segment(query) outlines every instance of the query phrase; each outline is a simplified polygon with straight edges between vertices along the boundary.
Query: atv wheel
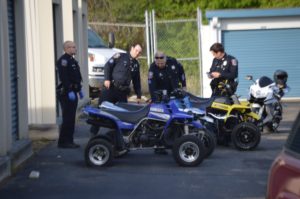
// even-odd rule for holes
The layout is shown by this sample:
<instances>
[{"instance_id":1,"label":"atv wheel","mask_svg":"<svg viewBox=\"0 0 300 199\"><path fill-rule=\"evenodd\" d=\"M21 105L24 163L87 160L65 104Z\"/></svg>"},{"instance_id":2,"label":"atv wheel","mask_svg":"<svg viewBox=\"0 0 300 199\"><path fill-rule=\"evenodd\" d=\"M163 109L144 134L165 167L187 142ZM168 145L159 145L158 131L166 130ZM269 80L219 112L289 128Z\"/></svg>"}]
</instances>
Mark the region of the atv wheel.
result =
<instances>
[{"instance_id":1,"label":"atv wheel","mask_svg":"<svg viewBox=\"0 0 300 199\"><path fill-rule=\"evenodd\" d=\"M253 124L251 123L245 122L243 122L234 127L231 137L232 141L236 148L237 148L240 150L251 150L255 148L256 148L259 143L261 138L261 134L259 128Z\"/></svg>"},{"instance_id":2,"label":"atv wheel","mask_svg":"<svg viewBox=\"0 0 300 199\"><path fill-rule=\"evenodd\" d=\"M205 150L203 144L199 138L195 136L191 135L187 135L179 138L175 140L175 142L173 146L173 156L176 162L181 166L190 167L199 165L203 160L205 155Z\"/></svg>"},{"instance_id":3,"label":"atv wheel","mask_svg":"<svg viewBox=\"0 0 300 199\"><path fill-rule=\"evenodd\" d=\"M104 139L98 138L100 139L95 139L90 141L87 145L85 149L85 161L88 166L92 166L103 167L110 165L113 159L113 148L111 143Z\"/></svg>"},{"instance_id":4,"label":"atv wheel","mask_svg":"<svg viewBox=\"0 0 300 199\"><path fill-rule=\"evenodd\" d=\"M215 148L216 144L216 138L215 134L211 132L208 130L207 130L202 133L200 133L200 139L202 142L205 149L205 158L209 157L213 152Z\"/></svg>"}]
</instances>

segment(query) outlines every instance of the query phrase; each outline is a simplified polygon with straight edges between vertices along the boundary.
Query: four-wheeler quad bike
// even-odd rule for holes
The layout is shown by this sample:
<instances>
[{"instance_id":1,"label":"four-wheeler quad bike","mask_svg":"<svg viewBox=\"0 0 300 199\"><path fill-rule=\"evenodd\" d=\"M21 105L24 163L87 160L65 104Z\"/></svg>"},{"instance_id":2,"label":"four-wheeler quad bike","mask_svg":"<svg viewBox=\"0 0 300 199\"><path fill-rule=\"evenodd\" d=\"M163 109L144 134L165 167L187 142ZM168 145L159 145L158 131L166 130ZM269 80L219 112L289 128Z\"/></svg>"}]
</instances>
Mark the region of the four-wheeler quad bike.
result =
<instances>
[{"instance_id":1,"label":"four-wheeler quad bike","mask_svg":"<svg viewBox=\"0 0 300 199\"><path fill-rule=\"evenodd\" d=\"M190 104L186 106L195 107L206 111L206 115L213 119L213 123L209 122L205 122L203 123L208 129L212 130L217 134L217 143L227 145L231 141L237 149L242 150L251 150L256 148L260 142L261 136L260 128L257 126L261 125L261 121L259 116L251 110L251 108L247 102L240 102L237 97L232 91L230 85L226 82L222 82L217 86L222 92L223 96L215 96L208 99L202 98L197 97L187 92L189 99Z\"/></svg>"},{"instance_id":2,"label":"four-wheeler quad bike","mask_svg":"<svg viewBox=\"0 0 300 199\"><path fill-rule=\"evenodd\" d=\"M178 105L178 99L182 97L182 93L180 89L176 89L168 95L167 93L162 90L159 90L155 92L158 98L157 102L160 103L166 103L167 107L171 105L171 104L175 104L179 111L188 112L188 114L192 114L194 113L189 110L191 109L182 109L182 106ZM203 129L199 135L201 140L204 145L205 151L205 158L209 157L213 152L215 148L216 144L216 137L214 133L214 132L208 129ZM140 104L117 102L119 103L116 103L118 106L128 110L133 110L131 111L137 110L141 108ZM198 111L196 111L198 115L201 114L201 116L205 115L205 112L198 109ZM201 117L200 121L201 123L202 124L208 120L204 119L206 117ZM198 116L193 119L197 120Z\"/></svg>"},{"instance_id":3,"label":"four-wheeler quad bike","mask_svg":"<svg viewBox=\"0 0 300 199\"><path fill-rule=\"evenodd\" d=\"M171 149L175 160L180 166L198 166L203 160L207 152L201 139L207 132L200 122L194 119L193 115L179 110L171 100L169 103L163 102L146 105L139 109L135 110L129 110L117 105L107 102L103 102L100 108L87 107L83 110L88 116L87 123L100 127L112 129L104 134L98 134L90 139L85 149L85 161L90 166L98 166L100 167L110 165L116 154L117 134L122 135L128 149L162 148Z\"/></svg>"}]
</instances>

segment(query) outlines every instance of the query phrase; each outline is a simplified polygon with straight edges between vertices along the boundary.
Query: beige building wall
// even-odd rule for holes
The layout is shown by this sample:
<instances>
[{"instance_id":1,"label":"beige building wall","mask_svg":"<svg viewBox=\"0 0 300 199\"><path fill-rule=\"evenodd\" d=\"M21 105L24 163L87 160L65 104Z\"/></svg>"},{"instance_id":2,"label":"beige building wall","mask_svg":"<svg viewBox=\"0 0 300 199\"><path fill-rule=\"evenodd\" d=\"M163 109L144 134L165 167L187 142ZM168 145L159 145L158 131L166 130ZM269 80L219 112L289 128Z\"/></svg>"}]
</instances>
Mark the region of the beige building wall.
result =
<instances>
[{"instance_id":1,"label":"beige building wall","mask_svg":"<svg viewBox=\"0 0 300 199\"><path fill-rule=\"evenodd\" d=\"M81 67L85 63L87 63L87 51L83 49L87 49L86 39L82 38L85 34L81 32L83 28L83 23L88 24L82 21L81 13L87 14L86 1L62 0L30 0L25 1L26 31L26 51L28 59L27 63L28 83L27 81L28 91L28 112L29 124L37 125L52 124L56 124L56 109L55 76L55 51L57 54L57 58L63 54L62 43L67 40L74 40L74 31L78 36L78 41L76 41L78 48L78 54L76 58L79 62ZM84 82L88 82L87 68L80 67L84 81ZM55 49L54 27L54 23L58 23L59 28L61 23L61 29L56 30L57 44ZM57 11L56 22L53 21L53 5L57 6ZM76 9L76 27L81 27L74 30L74 6ZM83 86L87 97L88 90L87 86ZM82 7L86 9L82 12ZM86 51L85 55L81 54Z\"/></svg>"},{"instance_id":2,"label":"beige building wall","mask_svg":"<svg viewBox=\"0 0 300 199\"><path fill-rule=\"evenodd\" d=\"M53 32L52 0L45 0L41 1L37 0L29 0L25 2L25 13L26 35L26 53L28 58L27 63L27 67L28 79L27 83L28 87L28 112L29 124L55 124L56 120L55 107L56 107L55 92L55 68L54 55Z\"/></svg>"},{"instance_id":3,"label":"beige building wall","mask_svg":"<svg viewBox=\"0 0 300 199\"><path fill-rule=\"evenodd\" d=\"M40 67L41 73L40 72L41 78L41 82L39 82L41 85L41 109L42 113L41 124L52 124L56 123L56 114L55 109L56 105L55 84L55 72L54 41L53 43L54 37L52 9L52 0L45 0L41 1L39 0L38 3L39 27L39 31L40 35L39 36L40 60L38 67Z\"/></svg>"}]
</instances>

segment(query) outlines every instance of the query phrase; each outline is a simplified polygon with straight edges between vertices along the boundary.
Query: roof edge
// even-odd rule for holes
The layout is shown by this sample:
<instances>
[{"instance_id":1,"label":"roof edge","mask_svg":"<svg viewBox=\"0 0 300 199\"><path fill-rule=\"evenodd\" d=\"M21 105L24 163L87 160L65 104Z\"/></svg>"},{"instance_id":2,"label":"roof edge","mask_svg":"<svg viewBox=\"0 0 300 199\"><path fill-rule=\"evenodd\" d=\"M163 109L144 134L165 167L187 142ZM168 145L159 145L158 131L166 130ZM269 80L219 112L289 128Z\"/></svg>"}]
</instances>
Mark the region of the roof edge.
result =
<instances>
[{"instance_id":1,"label":"roof edge","mask_svg":"<svg viewBox=\"0 0 300 199\"><path fill-rule=\"evenodd\" d=\"M296 7L298 8L283 8L277 9L279 8L273 9L236 9L216 10L207 10L206 12L206 16L209 20L210 19L214 17L223 18L244 18L263 17L274 17L293 16L300 16L300 7Z\"/></svg>"}]
</instances>

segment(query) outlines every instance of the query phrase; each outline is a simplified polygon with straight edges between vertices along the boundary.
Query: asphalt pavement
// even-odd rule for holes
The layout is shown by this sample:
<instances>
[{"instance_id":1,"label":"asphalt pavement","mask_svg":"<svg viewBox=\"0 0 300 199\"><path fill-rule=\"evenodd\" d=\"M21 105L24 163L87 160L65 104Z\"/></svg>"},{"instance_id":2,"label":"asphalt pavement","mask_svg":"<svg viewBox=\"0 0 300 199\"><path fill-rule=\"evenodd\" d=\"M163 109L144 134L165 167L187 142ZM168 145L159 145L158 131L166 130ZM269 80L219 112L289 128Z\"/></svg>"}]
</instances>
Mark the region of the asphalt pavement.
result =
<instances>
[{"instance_id":1,"label":"asphalt pavement","mask_svg":"<svg viewBox=\"0 0 300 199\"><path fill-rule=\"evenodd\" d=\"M225 147L218 146L212 155L197 167L191 168L179 167L175 162L170 151L168 155L155 155L152 150L144 150L132 151L123 157L115 159L112 166L107 168L90 168L85 165L84 158L84 148L89 138L89 127L81 118L76 124L75 141L82 146L78 149L60 149L56 147L56 142L52 141L45 147L39 151L13 176L0 186L0 199L13 199L17 198L28 199L54 199L77 199L81 198L88 199L100 198L107 199L141 199L166 198L179 199L183 198L194 199L222 199L226 198L231 199L239 198L246 199L258 199L265 198L268 171L274 159L284 144L294 120L300 109L299 103L284 103L284 117L278 133L263 133L261 142L255 151L237 151L233 146Z\"/></svg>"}]
</instances>

